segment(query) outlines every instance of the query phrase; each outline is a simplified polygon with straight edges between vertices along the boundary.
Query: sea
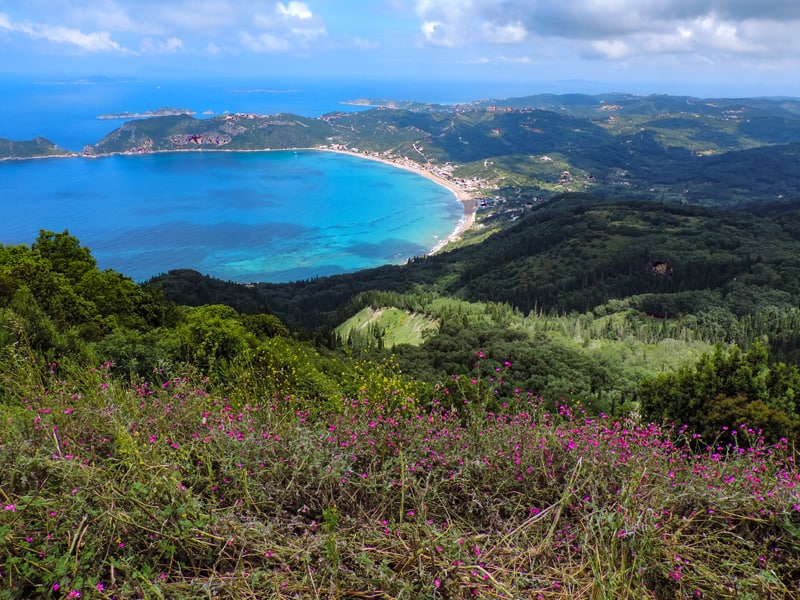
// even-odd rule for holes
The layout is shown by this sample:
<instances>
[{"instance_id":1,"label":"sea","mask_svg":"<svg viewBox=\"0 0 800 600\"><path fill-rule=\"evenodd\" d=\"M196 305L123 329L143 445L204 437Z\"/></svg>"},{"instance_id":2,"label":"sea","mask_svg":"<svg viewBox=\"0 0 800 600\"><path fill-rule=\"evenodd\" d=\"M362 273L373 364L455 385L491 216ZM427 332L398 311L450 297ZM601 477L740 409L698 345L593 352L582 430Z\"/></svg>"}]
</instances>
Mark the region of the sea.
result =
<instances>
[{"instance_id":1,"label":"sea","mask_svg":"<svg viewBox=\"0 0 800 600\"><path fill-rule=\"evenodd\" d=\"M69 231L91 250L101 269L114 269L140 282L170 270L188 268L225 280L240 282L285 282L355 271L387 264L400 264L429 252L456 229L464 213L452 192L415 173L354 156L306 150L295 151L238 153L226 152L178 153L95 158L58 158L0 162L0 244L31 244L42 229L55 232ZM78 79L0 80L0 138L22 141L40 136L77 153L123 124L124 120L98 119L99 115L146 112L168 107L191 110L197 118L240 112L264 114L291 113L313 118L331 112L369 109L342 102L358 98L382 98L456 104L472 100L527 95L543 91L516 84L393 83L389 82L203 79L161 80L92 76Z\"/></svg>"}]
</instances>

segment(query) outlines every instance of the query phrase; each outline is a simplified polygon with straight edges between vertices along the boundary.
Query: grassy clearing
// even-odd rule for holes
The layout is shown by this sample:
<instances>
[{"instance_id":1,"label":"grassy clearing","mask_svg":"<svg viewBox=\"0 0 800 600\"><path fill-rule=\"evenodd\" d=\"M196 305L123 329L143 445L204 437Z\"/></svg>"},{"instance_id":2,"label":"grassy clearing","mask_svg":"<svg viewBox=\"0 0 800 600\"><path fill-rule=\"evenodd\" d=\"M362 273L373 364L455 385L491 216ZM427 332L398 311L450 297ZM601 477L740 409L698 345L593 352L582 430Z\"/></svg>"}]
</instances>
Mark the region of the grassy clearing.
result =
<instances>
[{"instance_id":1,"label":"grassy clearing","mask_svg":"<svg viewBox=\"0 0 800 600\"><path fill-rule=\"evenodd\" d=\"M685 432L640 423L589 417L573 406L545 414L538 399L521 391L496 414L485 409L490 382L454 377L428 407L388 388L381 396L347 398L337 410L325 410L298 397L264 398L258 403L240 404L218 394L202 379L165 376L127 384L112 378L107 367L87 371L56 369L41 376L20 359L19 374L3 381L0 456L0 598L46 597L67 598L265 598L790 598L800 592L800 472L787 445L765 446L756 433L742 426L739 446L696 448Z\"/></svg>"},{"instance_id":2,"label":"grassy clearing","mask_svg":"<svg viewBox=\"0 0 800 600\"><path fill-rule=\"evenodd\" d=\"M347 340L353 336L371 339L381 339L386 348L402 344L418 346L423 343L425 331L432 332L438 328L438 320L426 315L392 307L373 308L368 306L336 328L336 332L343 340Z\"/></svg>"}]
</instances>

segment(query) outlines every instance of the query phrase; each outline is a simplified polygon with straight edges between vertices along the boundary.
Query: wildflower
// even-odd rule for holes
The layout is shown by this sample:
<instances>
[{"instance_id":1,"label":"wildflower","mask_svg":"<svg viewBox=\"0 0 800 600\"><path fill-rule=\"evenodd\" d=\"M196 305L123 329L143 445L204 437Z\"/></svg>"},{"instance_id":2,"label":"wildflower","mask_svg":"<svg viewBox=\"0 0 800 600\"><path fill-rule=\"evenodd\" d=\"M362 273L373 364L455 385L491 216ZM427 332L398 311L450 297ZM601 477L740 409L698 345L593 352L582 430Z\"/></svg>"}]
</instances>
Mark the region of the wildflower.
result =
<instances>
[{"instance_id":1,"label":"wildflower","mask_svg":"<svg viewBox=\"0 0 800 600\"><path fill-rule=\"evenodd\" d=\"M10 504L3 507L5 511L16 512L16 507L14 504Z\"/></svg>"}]
</instances>

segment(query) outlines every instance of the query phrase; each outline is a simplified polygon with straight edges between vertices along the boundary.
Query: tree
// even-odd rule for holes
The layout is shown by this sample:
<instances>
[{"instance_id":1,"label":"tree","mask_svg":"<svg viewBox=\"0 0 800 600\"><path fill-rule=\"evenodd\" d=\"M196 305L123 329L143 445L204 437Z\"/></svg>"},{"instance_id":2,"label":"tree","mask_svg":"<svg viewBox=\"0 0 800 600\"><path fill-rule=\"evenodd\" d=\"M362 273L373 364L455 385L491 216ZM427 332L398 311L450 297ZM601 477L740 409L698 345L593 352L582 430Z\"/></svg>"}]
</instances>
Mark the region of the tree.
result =
<instances>
[{"instance_id":1,"label":"tree","mask_svg":"<svg viewBox=\"0 0 800 600\"><path fill-rule=\"evenodd\" d=\"M761 429L769 441L776 441L782 437L797 437L800 433L800 421L795 396L800 380L800 373L796 366L779 363L769 366L767 350L757 342L746 353L735 345L726 350L718 344L712 354L703 355L694 366L684 368L675 373L666 373L644 381L639 391L643 416L650 419L685 424L708 440L714 439L724 430L729 441L733 439L731 432L736 430L743 424L754 430Z\"/></svg>"},{"instance_id":2,"label":"tree","mask_svg":"<svg viewBox=\"0 0 800 600\"><path fill-rule=\"evenodd\" d=\"M80 241L66 230L62 233L56 233L41 229L38 236L31 249L47 260L50 264L53 271L64 274L71 282L76 283L89 271L96 268L96 262L88 248L80 246Z\"/></svg>"}]
</instances>

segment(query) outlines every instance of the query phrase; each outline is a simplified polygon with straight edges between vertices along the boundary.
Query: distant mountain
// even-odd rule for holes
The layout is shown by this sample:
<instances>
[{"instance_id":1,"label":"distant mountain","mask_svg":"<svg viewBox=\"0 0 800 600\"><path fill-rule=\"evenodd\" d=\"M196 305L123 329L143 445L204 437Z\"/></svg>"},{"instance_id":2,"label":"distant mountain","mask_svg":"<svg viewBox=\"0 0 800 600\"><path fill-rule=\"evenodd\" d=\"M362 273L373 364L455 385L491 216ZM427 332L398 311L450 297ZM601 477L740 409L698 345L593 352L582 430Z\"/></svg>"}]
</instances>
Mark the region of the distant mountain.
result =
<instances>
[{"instance_id":1,"label":"distant mountain","mask_svg":"<svg viewBox=\"0 0 800 600\"><path fill-rule=\"evenodd\" d=\"M800 197L800 177L796 176L800 141L800 100L791 98L707 99L660 95L640 96L631 94L565 95L543 94L529 97L478 101L460 105L438 105L370 98L352 101L361 104L380 104L375 109L352 113L334 112L314 119L293 115L228 114L200 120L185 113L130 120L84 151L84 155L189 150L252 150L326 147L371 153L413 161L422 165L445 167L454 178L479 181L496 218L506 219L533 203L570 192L714 206L727 206ZM32 142L4 143L0 156L20 158L68 154L40 137Z\"/></svg>"},{"instance_id":2,"label":"distant mountain","mask_svg":"<svg viewBox=\"0 0 800 600\"><path fill-rule=\"evenodd\" d=\"M328 147L352 149L405 158L421 164L448 166L454 177L483 180L486 188L494 187L507 210L516 210L531 202L569 191L705 205L730 205L800 196L800 178L796 178L796 144L800 144L800 99L703 99L657 95L606 94L600 95L546 95L483 101L451 106L369 99L353 101L364 104L375 103L380 107L357 113L334 112L315 119L286 114L270 115L234 114L205 119L179 115L130 121L84 151L88 155L210 149L247 150Z\"/></svg>"}]
</instances>

